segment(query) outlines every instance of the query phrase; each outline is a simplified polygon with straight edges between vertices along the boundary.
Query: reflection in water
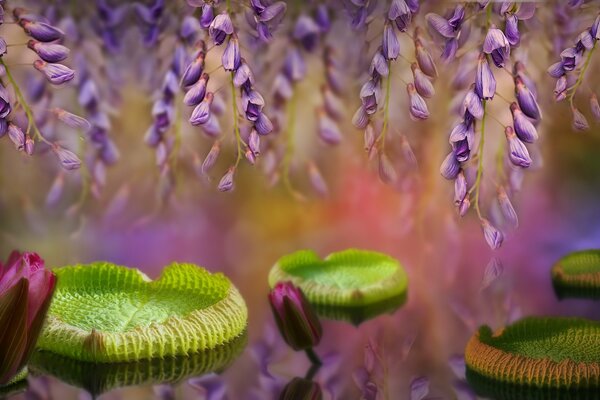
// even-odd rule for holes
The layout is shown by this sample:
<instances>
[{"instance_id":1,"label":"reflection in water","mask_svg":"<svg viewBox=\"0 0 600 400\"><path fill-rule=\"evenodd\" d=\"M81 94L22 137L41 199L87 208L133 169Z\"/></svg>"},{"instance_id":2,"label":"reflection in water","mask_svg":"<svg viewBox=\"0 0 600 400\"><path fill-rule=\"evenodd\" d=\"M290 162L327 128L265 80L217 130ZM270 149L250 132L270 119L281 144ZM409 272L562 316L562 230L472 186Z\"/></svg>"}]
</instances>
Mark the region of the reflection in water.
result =
<instances>
[{"instance_id":1,"label":"reflection in water","mask_svg":"<svg viewBox=\"0 0 600 400\"><path fill-rule=\"evenodd\" d=\"M321 366L313 364L309 369L304 377L294 377L288 382L279 395L279 400L320 400L324 397L319 383L313 380L313 379L319 370Z\"/></svg>"},{"instance_id":2,"label":"reflection in water","mask_svg":"<svg viewBox=\"0 0 600 400\"><path fill-rule=\"evenodd\" d=\"M27 381L26 379L22 379L14 383L4 386L0 385L0 399L7 398L13 395L15 395L26 390L28 385Z\"/></svg>"},{"instance_id":3,"label":"reflection in water","mask_svg":"<svg viewBox=\"0 0 600 400\"><path fill-rule=\"evenodd\" d=\"M363 322L371 319L383 314L392 314L402 306L406 302L407 296L406 291L404 294L371 304L364 306L358 306L350 307L338 306L338 307L319 304L313 304L319 316L328 319L346 321L351 323L356 326L360 325Z\"/></svg>"},{"instance_id":4,"label":"reflection in water","mask_svg":"<svg viewBox=\"0 0 600 400\"><path fill-rule=\"evenodd\" d=\"M546 400L550 399L555 400L600 400L600 388L587 388L583 389L567 388L543 388L521 385L506 383L483 376L468 368L466 375L469 383L479 396L497 400Z\"/></svg>"},{"instance_id":5,"label":"reflection in water","mask_svg":"<svg viewBox=\"0 0 600 400\"><path fill-rule=\"evenodd\" d=\"M237 358L245 347L247 342L247 332L227 344L212 349L186 356L168 357L161 359L143 360L127 363L98 363L82 362L44 351L35 352L30 361L30 371L34 374L47 374L52 375L67 383L84 389L94 396L120 387L144 384L158 384L165 383L174 384L192 376L196 376L215 371L222 371Z\"/></svg>"}]
</instances>

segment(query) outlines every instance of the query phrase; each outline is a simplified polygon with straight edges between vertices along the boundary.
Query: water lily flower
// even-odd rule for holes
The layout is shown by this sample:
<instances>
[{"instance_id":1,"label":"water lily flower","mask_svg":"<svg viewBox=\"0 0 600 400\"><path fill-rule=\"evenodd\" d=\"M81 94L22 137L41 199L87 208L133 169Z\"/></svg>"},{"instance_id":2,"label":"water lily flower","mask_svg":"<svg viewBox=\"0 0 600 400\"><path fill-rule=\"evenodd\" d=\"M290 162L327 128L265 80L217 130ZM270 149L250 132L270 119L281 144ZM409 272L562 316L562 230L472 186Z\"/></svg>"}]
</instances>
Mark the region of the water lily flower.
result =
<instances>
[{"instance_id":1,"label":"water lily flower","mask_svg":"<svg viewBox=\"0 0 600 400\"><path fill-rule=\"evenodd\" d=\"M0 262L0 325L3 329L0 333L0 384L5 384L24 367L34 347L42 327L56 283L56 278L54 274L44 268L44 261L35 253L21 253L13 251L4 265Z\"/></svg>"}]
</instances>

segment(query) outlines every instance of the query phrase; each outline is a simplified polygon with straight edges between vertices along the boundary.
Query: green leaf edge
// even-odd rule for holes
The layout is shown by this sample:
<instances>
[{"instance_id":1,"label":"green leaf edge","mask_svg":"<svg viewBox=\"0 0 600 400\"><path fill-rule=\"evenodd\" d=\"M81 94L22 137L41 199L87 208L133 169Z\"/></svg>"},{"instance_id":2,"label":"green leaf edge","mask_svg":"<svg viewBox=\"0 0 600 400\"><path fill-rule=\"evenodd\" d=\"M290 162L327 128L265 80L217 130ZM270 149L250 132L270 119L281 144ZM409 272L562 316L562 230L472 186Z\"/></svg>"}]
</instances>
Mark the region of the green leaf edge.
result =
<instances>
[{"instance_id":1,"label":"green leaf edge","mask_svg":"<svg viewBox=\"0 0 600 400\"><path fill-rule=\"evenodd\" d=\"M597 336L597 341L600 345L600 322L580 318L568 317L527 317L493 334L490 326L482 326L470 339L465 350L465 361L468 370L479 376L499 382L541 388L559 388L563 389L582 388L600 388L600 361L579 361L568 357L558 360L550 357L536 358L523 354L508 351L499 346L504 338L527 332L535 334L547 328L548 324L558 324L565 327L583 327L578 334L587 334L590 329L592 334Z\"/></svg>"},{"instance_id":2,"label":"green leaf edge","mask_svg":"<svg viewBox=\"0 0 600 400\"><path fill-rule=\"evenodd\" d=\"M122 362L191 354L210 349L227 343L243 333L247 325L248 311L244 300L235 286L221 273L212 274L202 268L192 264L173 263L166 267L158 279L153 282L139 270L104 262L97 262L89 264L80 264L53 269L58 278L56 293L64 288L62 282L71 274L76 275L83 269L106 267L127 275L131 280L130 284L135 285L152 283L157 284L177 268L197 268L207 274L207 278L227 280L229 286L226 295L219 301L205 308L193 311L184 317L173 316L161 323L152 323L146 327L139 327L123 332L86 331L63 322L58 316L54 315L51 304L45 325L37 344L38 349L52 352L82 361L99 362Z\"/></svg>"},{"instance_id":3,"label":"green leaf edge","mask_svg":"<svg viewBox=\"0 0 600 400\"><path fill-rule=\"evenodd\" d=\"M552 281L555 291L559 298L568 297L590 298L595 299L600 298L600 249L590 249L570 253L563 257L553 265L551 272ZM592 271L580 272L575 270L573 266L574 261L582 262L591 257L598 257L598 262L593 265Z\"/></svg>"},{"instance_id":4,"label":"green leaf edge","mask_svg":"<svg viewBox=\"0 0 600 400\"><path fill-rule=\"evenodd\" d=\"M365 306L392 298L406 295L408 284L408 276L398 260L379 252L356 249L348 249L343 251L332 253L322 260L313 250L301 250L280 258L271 269L268 279L270 287L273 288L277 282L288 281L301 288L311 303L339 307L348 307ZM316 282L288 273L285 268L295 259L304 257L315 262L323 262L328 260L341 259L349 257L369 257L393 264L396 268L393 274L384 280L377 283L365 286L359 290L353 289L343 289L320 284Z\"/></svg>"}]
</instances>

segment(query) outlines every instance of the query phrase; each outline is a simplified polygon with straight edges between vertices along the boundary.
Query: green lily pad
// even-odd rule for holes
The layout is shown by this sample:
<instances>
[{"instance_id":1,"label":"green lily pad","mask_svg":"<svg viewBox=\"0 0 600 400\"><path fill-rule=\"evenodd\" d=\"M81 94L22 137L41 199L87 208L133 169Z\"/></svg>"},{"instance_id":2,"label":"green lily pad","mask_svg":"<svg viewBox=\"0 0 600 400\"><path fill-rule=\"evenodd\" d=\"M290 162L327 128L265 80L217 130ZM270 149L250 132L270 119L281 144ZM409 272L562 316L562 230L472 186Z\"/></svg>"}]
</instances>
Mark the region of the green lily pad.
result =
<instances>
[{"instance_id":1,"label":"green lily pad","mask_svg":"<svg viewBox=\"0 0 600 400\"><path fill-rule=\"evenodd\" d=\"M351 249L331 254L322 260L315 252L307 250L299 251L281 258L272 268L269 275L269 283L272 288L278 281L290 281L301 288L311 303L337 307L358 307L373 304L406 294L408 281L406 273L398 261L384 254L368 251Z\"/></svg>"},{"instance_id":2,"label":"green lily pad","mask_svg":"<svg viewBox=\"0 0 600 400\"><path fill-rule=\"evenodd\" d=\"M530 317L521 320L493 334L489 327L484 326L470 339L465 352L465 360L468 368L476 374L503 383L542 388L593 388L600 389L600 322L577 318L553 317L546 318Z\"/></svg>"},{"instance_id":3,"label":"green lily pad","mask_svg":"<svg viewBox=\"0 0 600 400\"><path fill-rule=\"evenodd\" d=\"M225 344L214 348L185 356L169 356L161 358L131 362L111 363L97 363L80 361L45 351L36 351L30 361L30 368L33 374L49 374L68 384L81 388L96 396L116 388L145 384L176 384L190 377L202 375L211 372L221 372L226 368L241 354L247 342L247 335L244 331L244 334Z\"/></svg>"},{"instance_id":4,"label":"green lily pad","mask_svg":"<svg viewBox=\"0 0 600 400\"><path fill-rule=\"evenodd\" d=\"M115 362L157 358L194 353L221 345L239 336L245 330L247 319L247 309L244 301L238 291L225 276L219 273L213 274L192 264L172 264L165 268L159 279L152 281L140 271L108 263L99 262L93 264L72 266L55 269L58 281L46 324L37 345L39 349L46 350L83 361L104 362Z\"/></svg>"},{"instance_id":5,"label":"green lily pad","mask_svg":"<svg viewBox=\"0 0 600 400\"><path fill-rule=\"evenodd\" d=\"M559 298L568 297L595 298L594 299L600 298L600 250L586 250L571 253L561 259L553 266L551 274L554 288Z\"/></svg>"}]
</instances>

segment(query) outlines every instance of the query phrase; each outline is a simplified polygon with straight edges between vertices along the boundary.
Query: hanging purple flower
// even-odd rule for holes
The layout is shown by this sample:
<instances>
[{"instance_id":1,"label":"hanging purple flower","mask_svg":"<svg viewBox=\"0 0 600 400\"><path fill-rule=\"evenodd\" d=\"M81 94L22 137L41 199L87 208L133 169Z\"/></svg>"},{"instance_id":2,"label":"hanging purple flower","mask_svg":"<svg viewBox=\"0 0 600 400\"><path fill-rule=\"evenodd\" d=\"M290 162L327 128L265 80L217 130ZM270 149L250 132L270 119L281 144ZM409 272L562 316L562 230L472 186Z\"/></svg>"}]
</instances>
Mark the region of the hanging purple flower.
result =
<instances>
[{"instance_id":1,"label":"hanging purple flower","mask_svg":"<svg viewBox=\"0 0 600 400\"><path fill-rule=\"evenodd\" d=\"M574 129L580 131L584 131L589 130L590 126L586 118L577 108L573 106L571 110L573 115L572 125Z\"/></svg>"},{"instance_id":2,"label":"hanging purple flower","mask_svg":"<svg viewBox=\"0 0 600 400\"><path fill-rule=\"evenodd\" d=\"M370 115L375 113L378 107L379 87L377 83L373 80L369 80L363 85L360 92L360 96L365 112Z\"/></svg>"},{"instance_id":3,"label":"hanging purple flower","mask_svg":"<svg viewBox=\"0 0 600 400\"><path fill-rule=\"evenodd\" d=\"M75 71L61 64L54 64L45 62L41 60L36 60L33 64L34 68L44 73L49 82L56 85L60 85L73 79L75 75Z\"/></svg>"},{"instance_id":4,"label":"hanging purple flower","mask_svg":"<svg viewBox=\"0 0 600 400\"><path fill-rule=\"evenodd\" d=\"M497 191L498 193L498 201L500 208L500 210L505 220L515 229L518 225L518 216L507 194L505 189L501 186L499 186Z\"/></svg>"},{"instance_id":5,"label":"hanging purple flower","mask_svg":"<svg viewBox=\"0 0 600 400\"><path fill-rule=\"evenodd\" d=\"M425 100L417 93L415 88L413 84L409 83L407 86L407 91L409 98L410 106L409 110L411 118L422 120L429 118L429 112Z\"/></svg>"},{"instance_id":6,"label":"hanging purple flower","mask_svg":"<svg viewBox=\"0 0 600 400\"><path fill-rule=\"evenodd\" d=\"M234 189L234 183L235 167L230 167L225 174L221 179L218 185L218 190L224 192L226 192L230 191Z\"/></svg>"},{"instance_id":7,"label":"hanging purple flower","mask_svg":"<svg viewBox=\"0 0 600 400\"><path fill-rule=\"evenodd\" d=\"M199 81L191 87L189 89L185 95L183 101L185 105L191 106L195 106L201 102L205 98L207 84L210 78L210 77L207 73L203 73Z\"/></svg>"},{"instance_id":8,"label":"hanging purple flower","mask_svg":"<svg viewBox=\"0 0 600 400\"><path fill-rule=\"evenodd\" d=\"M235 34L232 34L223 53L222 58L222 62L223 68L227 71L232 71L236 70L239 66L241 61L240 55L239 42Z\"/></svg>"},{"instance_id":9,"label":"hanging purple flower","mask_svg":"<svg viewBox=\"0 0 600 400\"><path fill-rule=\"evenodd\" d=\"M483 44L483 50L486 54L490 54L495 65L499 68L503 67L510 54L510 44L503 32L499 29L492 27L488 31Z\"/></svg>"},{"instance_id":10,"label":"hanging purple flower","mask_svg":"<svg viewBox=\"0 0 600 400\"><path fill-rule=\"evenodd\" d=\"M209 34L212 39L216 45L220 45L224 42L228 35L232 34L234 30L233 24L230 17L228 13L223 13L216 16L211 23L209 27Z\"/></svg>"},{"instance_id":11,"label":"hanging purple flower","mask_svg":"<svg viewBox=\"0 0 600 400\"><path fill-rule=\"evenodd\" d=\"M457 159L453 151L452 150L446 157L441 165L440 170L441 175L446 179L450 180L454 180L457 176L461 170L460 164Z\"/></svg>"},{"instance_id":12,"label":"hanging purple flower","mask_svg":"<svg viewBox=\"0 0 600 400\"><path fill-rule=\"evenodd\" d=\"M67 170L74 170L80 168L81 164L81 160L72 152L68 150L57 145L54 145L52 149L58 158L60 162L62 167Z\"/></svg>"},{"instance_id":13,"label":"hanging purple flower","mask_svg":"<svg viewBox=\"0 0 600 400\"><path fill-rule=\"evenodd\" d=\"M518 104L524 114L533 119L538 120L541 118L541 112L538 105L534 95L531 92L525 85L520 77L515 77L515 92Z\"/></svg>"},{"instance_id":14,"label":"hanging purple flower","mask_svg":"<svg viewBox=\"0 0 600 400\"><path fill-rule=\"evenodd\" d=\"M244 92L242 96L242 102L244 111L247 119L252 122L257 121L261 113L265 103L263 97L258 92L254 90L250 90L248 93Z\"/></svg>"},{"instance_id":15,"label":"hanging purple flower","mask_svg":"<svg viewBox=\"0 0 600 400\"><path fill-rule=\"evenodd\" d=\"M16 150L20 151L24 150L25 144L25 135L23 131L16 125L9 121L7 130L8 132L8 136L15 146Z\"/></svg>"},{"instance_id":16,"label":"hanging purple flower","mask_svg":"<svg viewBox=\"0 0 600 400\"><path fill-rule=\"evenodd\" d=\"M32 21L25 19L19 19L19 24L28 35L37 40L41 42L51 42L63 39L64 34L61 30L46 23L37 21Z\"/></svg>"},{"instance_id":17,"label":"hanging purple flower","mask_svg":"<svg viewBox=\"0 0 600 400\"><path fill-rule=\"evenodd\" d=\"M528 168L531 164L532 161L526 146L516 135L512 127L509 126L505 128L505 133L509 146L509 158L512 163L516 166L524 168Z\"/></svg>"},{"instance_id":18,"label":"hanging purple flower","mask_svg":"<svg viewBox=\"0 0 600 400\"><path fill-rule=\"evenodd\" d=\"M412 13L405 0L392 0L391 4L388 11L388 19L395 22L397 27L400 32L405 32L410 24L412 16Z\"/></svg>"},{"instance_id":19,"label":"hanging purple flower","mask_svg":"<svg viewBox=\"0 0 600 400\"><path fill-rule=\"evenodd\" d=\"M214 96L212 92L208 92L205 96L201 103L196 106L193 111L189 119L191 125L196 126L204 124L208 121L211 114L210 112L210 108L212 104Z\"/></svg>"},{"instance_id":20,"label":"hanging purple flower","mask_svg":"<svg viewBox=\"0 0 600 400\"><path fill-rule=\"evenodd\" d=\"M514 130L519 138L524 142L531 143L535 142L538 138L538 134L536 129L532 122L528 119L518 107L517 103L513 102L510 106L510 110L512 114Z\"/></svg>"},{"instance_id":21,"label":"hanging purple flower","mask_svg":"<svg viewBox=\"0 0 600 400\"><path fill-rule=\"evenodd\" d=\"M393 27L390 23L386 22L384 28L382 43L382 53L387 60L395 60L399 56L400 50L400 45L397 37Z\"/></svg>"},{"instance_id":22,"label":"hanging purple flower","mask_svg":"<svg viewBox=\"0 0 600 400\"><path fill-rule=\"evenodd\" d=\"M339 144L342 138L342 135L336 122L329 118L326 113L322 112L319 115L319 128L318 133L320 138L327 144L331 145L335 145Z\"/></svg>"},{"instance_id":23,"label":"hanging purple flower","mask_svg":"<svg viewBox=\"0 0 600 400\"><path fill-rule=\"evenodd\" d=\"M475 92L481 99L488 100L493 99L496 89L496 81L492 71L487 60L487 56L483 53L479 55L476 73L475 84Z\"/></svg>"},{"instance_id":24,"label":"hanging purple flower","mask_svg":"<svg viewBox=\"0 0 600 400\"><path fill-rule=\"evenodd\" d=\"M481 222L485 240L491 249L497 249L501 246L504 239L502 232L492 225L487 219L483 218L480 222Z\"/></svg>"},{"instance_id":25,"label":"hanging purple flower","mask_svg":"<svg viewBox=\"0 0 600 400\"><path fill-rule=\"evenodd\" d=\"M415 41L415 53L417 61L419 67L424 73L433 78L437 77L437 70L435 64L431 55L423 46L421 40L417 39Z\"/></svg>"},{"instance_id":26,"label":"hanging purple flower","mask_svg":"<svg viewBox=\"0 0 600 400\"><path fill-rule=\"evenodd\" d=\"M418 93L422 96L426 98L431 98L435 94L435 90L432 83L427 75L422 72L416 63L411 63L411 69L413 73L414 83L416 89Z\"/></svg>"},{"instance_id":27,"label":"hanging purple flower","mask_svg":"<svg viewBox=\"0 0 600 400\"><path fill-rule=\"evenodd\" d=\"M520 35L518 27L518 17L514 14L507 14L505 17L506 24L505 27L505 35L510 45L514 47L520 43Z\"/></svg>"},{"instance_id":28,"label":"hanging purple flower","mask_svg":"<svg viewBox=\"0 0 600 400\"><path fill-rule=\"evenodd\" d=\"M310 52L314 50L317 46L321 29L314 20L314 19L304 13L298 17L293 33L293 37L301 43L305 50Z\"/></svg>"},{"instance_id":29,"label":"hanging purple flower","mask_svg":"<svg viewBox=\"0 0 600 400\"><path fill-rule=\"evenodd\" d=\"M198 81L203 72L205 63L205 54L202 50L198 54L190 63L186 68L182 75L180 84L182 88L188 87L192 85Z\"/></svg>"},{"instance_id":30,"label":"hanging purple flower","mask_svg":"<svg viewBox=\"0 0 600 400\"><path fill-rule=\"evenodd\" d=\"M30 49L36 52L41 59L49 63L56 63L62 61L68 57L70 50L66 47L62 45L55 43L44 43L34 40L30 40L27 45Z\"/></svg>"}]
</instances>

